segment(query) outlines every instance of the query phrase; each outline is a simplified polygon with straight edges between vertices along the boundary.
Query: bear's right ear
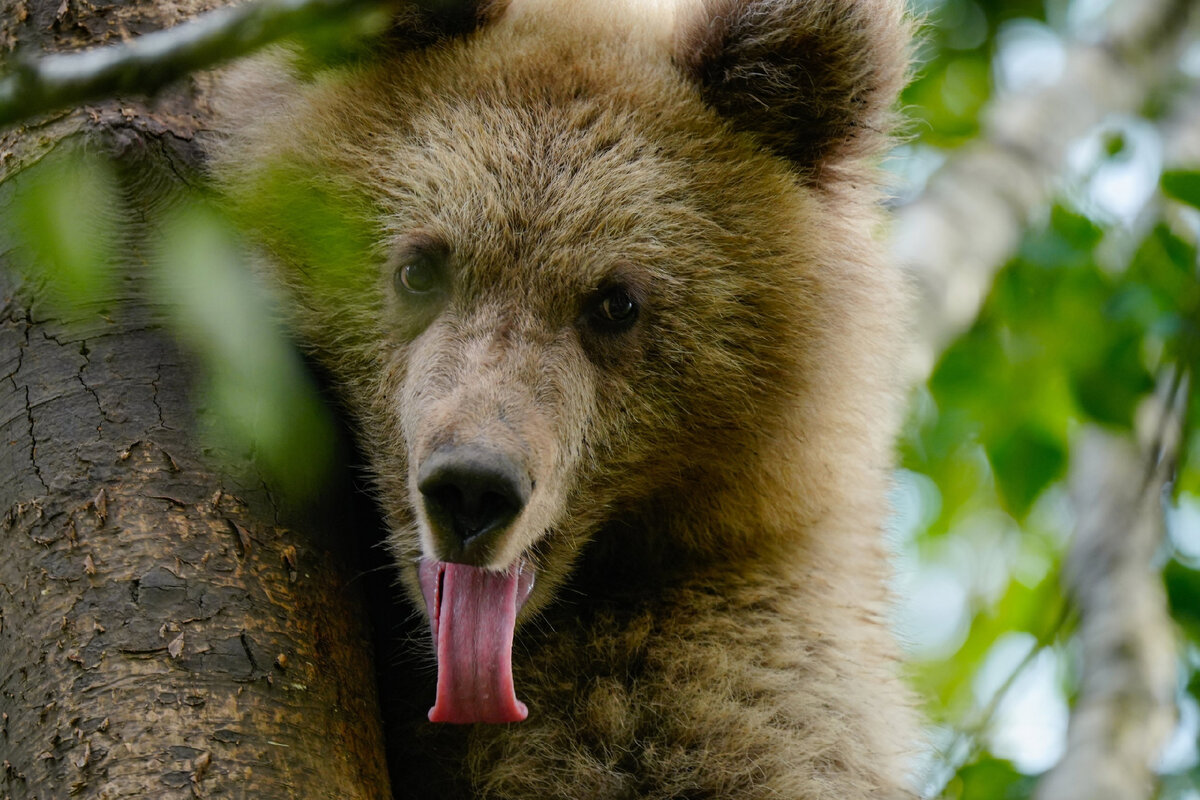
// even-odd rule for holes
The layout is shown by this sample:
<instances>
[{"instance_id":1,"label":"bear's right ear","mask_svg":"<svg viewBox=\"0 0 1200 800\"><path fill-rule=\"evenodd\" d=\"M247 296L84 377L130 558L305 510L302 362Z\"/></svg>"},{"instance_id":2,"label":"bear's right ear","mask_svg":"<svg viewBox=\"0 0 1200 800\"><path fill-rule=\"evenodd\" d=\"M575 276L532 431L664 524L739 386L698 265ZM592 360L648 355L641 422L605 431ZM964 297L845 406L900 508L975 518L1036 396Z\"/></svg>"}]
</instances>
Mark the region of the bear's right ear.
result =
<instances>
[{"instance_id":1,"label":"bear's right ear","mask_svg":"<svg viewBox=\"0 0 1200 800\"><path fill-rule=\"evenodd\" d=\"M508 4L508 0L427 0L420 5L410 2L403 3L395 13L388 40L398 49L411 49L427 46L442 40L465 35L498 19L503 13Z\"/></svg>"},{"instance_id":2,"label":"bear's right ear","mask_svg":"<svg viewBox=\"0 0 1200 800\"><path fill-rule=\"evenodd\" d=\"M827 168L850 159L878 154L886 145L892 125L892 106L905 80L910 29L905 17L903 0L697 0L698 7L685 17L677 30L674 53L675 62L699 85L703 99L732 121L735 127L754 134L767 149L792 161L803 177L819 183Z\"/></svg>"}]
</instances>

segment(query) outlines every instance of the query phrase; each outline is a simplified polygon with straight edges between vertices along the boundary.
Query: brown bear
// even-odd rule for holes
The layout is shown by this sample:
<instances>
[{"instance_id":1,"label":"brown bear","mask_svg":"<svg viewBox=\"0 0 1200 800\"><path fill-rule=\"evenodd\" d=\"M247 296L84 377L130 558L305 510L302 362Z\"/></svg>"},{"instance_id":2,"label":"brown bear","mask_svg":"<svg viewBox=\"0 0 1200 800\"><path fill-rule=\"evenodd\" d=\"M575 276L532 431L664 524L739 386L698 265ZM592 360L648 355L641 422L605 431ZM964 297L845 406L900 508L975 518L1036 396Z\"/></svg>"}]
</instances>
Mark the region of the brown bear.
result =
<instances>
[{"instance_id":1,"label":"brown bear","mask_svg":"<svg viewBox=\"0 0 1200 800\"><path fill-rule=\"evenodd\" d=\"M425 707L398 736L397 796L517 798L789 798L816 800L910 797L905 774L916 731L889 632L883 526L903 336L901 279L881 252L876 168L894 119L891 109L905 76L908 29L901 0L699 0L672 4L619 0L483 0L438 11L406 9L373 52L317 69L281 50L236 71L226 93L228 135L216 151L214 172L241 215L251 221L299 336L331 373L357 425L407 594L427 618L426 639L409 646L436 655L436 686L402 665L387 680L414 687Z\"/></svg>"}]
</instances>

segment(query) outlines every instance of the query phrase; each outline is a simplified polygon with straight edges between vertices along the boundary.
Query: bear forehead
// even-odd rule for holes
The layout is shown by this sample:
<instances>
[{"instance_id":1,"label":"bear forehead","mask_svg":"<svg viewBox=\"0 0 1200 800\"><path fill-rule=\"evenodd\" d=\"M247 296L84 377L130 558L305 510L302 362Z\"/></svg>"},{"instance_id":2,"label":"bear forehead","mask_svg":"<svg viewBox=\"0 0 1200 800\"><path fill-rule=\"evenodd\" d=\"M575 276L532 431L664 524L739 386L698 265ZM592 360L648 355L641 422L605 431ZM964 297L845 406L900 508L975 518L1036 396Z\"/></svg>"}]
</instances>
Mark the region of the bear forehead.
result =
<instances>
[{"instance_id":1,"label":"bear forehead","mask_svg":"<svg viewBox=\"0 0 1200 800\"><path fill-rule=\"evenodd\" d=\"M709 204L694 185L696 178L689 163L662 151L661 145L622 126L620 117L599 112L591 120L565 119L571 112L486 107L449 113L430 124L431 135L403 136L378 156L377 168L384 177L377 185L389 192L382 202L388 232L402 240L414 230L445 240L455 252L494 274L494 262L538 264L539 269L605 269L604 260L632 259L648 265L699 236L726 235ZM488 135L459 134L475 126L487 129ZM584 253L602 254L599 258L580 259Z\"/></svg>"},{"instance_id":2,"label":"bear forehead","mask_svg":"<svg viewBox=\"0 0 1200 800\"><path fill-rule=\"evenodd\" d=\"M661 255L675 259L699 237L718 250L725 241L745 257L748 241L761 242L795 227L795 209L780 199L800 192L786 167L731 130L701 99L663 53L600 38L576 47L538 31L512 32L503 28L439 50L409 54L377 67L387 91L355 101L355 114L372 129L346 132L358 161L354 169L380 198L386 230L398 238L415 230L441 237L473 263L519 258L546 269L561 261L577 271L582 266L573 255L582 249L651 264ZM609 268L602 260L589 262L601 273ZM362 81L378 91L379 80Z\"/></svg>"},{"instance_id":3,"label":"bear forehead","mask_svg":"<svg viewBox=\"0 0 1200 800\"><path fill-rule=\"evenodd\" d=\"M723 163L730 172L746 171L747 148L732 147L725 123L705 105L664 53L605 38L580 40L536 30L518 34L503 28L481 31L468 41L403 56L379 66L364 84L377 88L372 118L381 126L382 147L375 149L377 171L373 176L418 199L459 180L473 181L472 192L488 187L520 197L527 207L547 199L569 196L571 189L586 184L593 194L630 196L659 194L693 174L700 163L712 174ZM670 175L683 161L692 167L685 173Z\"/></svg>"},{"instance_id":4,"label":"bear forehead","mask_svg":"<svg viewBox=\"0 0 1200 800\"><path fill-rule=\"evenodd\" d=\"M495 25L427 49L397 54L366 67L335 73L310 88L305 105L320 123L305 126L307 156L335 173L351 177L374 198L384 232L398 248L412 235L440 238L454 251L464 272L485 275L493 292L509 282L517 292L534 276L569 293L594 287L629 261L658 283L719 273L732 278L738 264L757 263L737 281L778 285L808 259L799 232L821 215L784 160L771 156L705 104L697 88L672 61L665 33L640 28L636 12L607 11L572 15L554 0L521 0ZM733 288L719 281L712 291Z\"/></svg>"}]
</instances>

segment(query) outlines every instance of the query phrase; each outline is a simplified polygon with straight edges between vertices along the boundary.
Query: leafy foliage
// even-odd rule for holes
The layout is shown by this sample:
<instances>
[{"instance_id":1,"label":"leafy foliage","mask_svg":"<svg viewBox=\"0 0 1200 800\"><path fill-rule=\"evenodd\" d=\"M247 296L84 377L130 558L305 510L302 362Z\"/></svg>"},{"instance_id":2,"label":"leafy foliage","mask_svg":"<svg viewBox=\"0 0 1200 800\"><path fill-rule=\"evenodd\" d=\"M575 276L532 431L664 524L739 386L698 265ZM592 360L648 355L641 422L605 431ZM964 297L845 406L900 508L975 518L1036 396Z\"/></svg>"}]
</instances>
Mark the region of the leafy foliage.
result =
<instances>
[{"instance_id":1,"label":"leafy foliage","mask_svg":"<svg viewBox=\"0 0 1200 800\"><path fill-rule=\"evenodd\" d=\"M1097 175L1127 163L1129 142L1121 135L1108 134L1048 214L1028 226L1019 251L999 271L974 324L941 354L925 386L918 390L901 452L903 468L930 480L902 546L913 557L916 592L923 574L946 569L958 579L963 623L946 638L945 626L928 626L928 635L945 639L932 644L918 640L914 677L939 732L925 794L967 800L1032 797L1038 773L1052 766L1063 744L1060 725L1043 708L1029 725L1035 734L1017 747L1006 733L1020 699L1013 687L1034 676L1060 704L1072 701L1077 677L1070 659L1075 622L1059 576L1073 521L1062 484L1071 467L1073 437L1084 423L1133 436L1147 398L1180 376L1188 389L1200 365L1200 286L1196 240L1200 225L1200 170L1187 168L1145 175L1161 188L1134 217L1118 218L1096 200ZM906 95L921 126L910 151L946 157L984 133L979 114L997 91L1013 30L1029 28L1041 37L1069 36L1087 4L1075 2L944 0L924 3L929 33L922 48L923 67ZM1200 651L1200 462L1197 453L1200 392L1189 391L1163 579L1184 640L1185 704L1200 699L1196 654ZM1196 722L1185 717L1163 769L1162 799L1197 796ZM996 679L997 656L1016 633L1032 637L1032 651ZM1170 99L1159 98L1164 105L1128 125L1157 126ZM1041 653L1058 665L1054 672L1032 676ZM921 618L906 618L909 629L922 630Z\"/></svg>"},{"instance_id":2,"label":"leafy foliage","mask_svg":"<svg viewBox=\"0 0 1200 800\"><path fill-rule=\"evenodd\" d=\"M202 387L211 448L229 455L235 463L251 456L282 490L302 498L322 482L333 446L332 425L300 360L283 333L264 288L255 281L234 225L196 196L183 196L172 210L158 213L151 227L158 232L154 255L145 266L145 275L117 274L113 267L120 246L134 236L130 210L122 203L119 177L104 161L74 153L51 156L4 185L12 193L11 214L0 219L0 239L14 242L12 260L28 280L44 286L55 316L83 325L94 315L113 313L114 302L144 277L151 289L141 299L163 305L170 329L199 359L204 371Z\"/></svg>"},{"instance_id":3,"label":"leafy foliage","mask_svg":"<svg viewBox=\"0 0 1200 800\"><path fill-rule=\"evenodd\" d=\"M5 237L26 254L27 264L41 265L52 302L63 312L73 309L101 310L111 298L113 277L111 267L117 246L117 232L113 224L112 211L118 205L115 177L104 163L78 156L41 161L23 176L21 194L10 215Z\"/></svg>"}]
</instances>

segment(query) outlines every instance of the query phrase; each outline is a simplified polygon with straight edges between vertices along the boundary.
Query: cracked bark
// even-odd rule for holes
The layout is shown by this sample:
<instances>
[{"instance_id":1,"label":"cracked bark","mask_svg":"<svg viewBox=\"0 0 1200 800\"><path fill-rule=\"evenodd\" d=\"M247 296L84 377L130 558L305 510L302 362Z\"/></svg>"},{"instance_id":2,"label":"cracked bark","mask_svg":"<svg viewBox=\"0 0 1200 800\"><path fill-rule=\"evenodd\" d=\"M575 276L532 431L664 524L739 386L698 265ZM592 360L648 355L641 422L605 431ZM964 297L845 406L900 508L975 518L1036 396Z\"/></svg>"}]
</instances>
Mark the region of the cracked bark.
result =
<instances>
[{"instance_id":1,"label":"cracked bark","mask_svg":"<svg viewBox=\"0 0 1200 800\"><path fill-rule=\"evenodd\" d=\"M195 442L190 360L173 345L161 326L161 311L146 302L137 267L148 256L135 236L121 259L122 297L104 312L66 321L46 305L43 289L7 267L8 245L0 244L0 417L0 798L125 797L383 798L388 792L363 599L350 578L359 571L345 535L316 512L299 524L252 470L217 471ZM69 139L117 157L128 193L145 209L164 204L196 158L189 141L205 115L202 94L189 82L146 107L130 103L103 104L0 136L0 215L21 189L21 167ZM129 0L95 11L76 5L65 23L33 24L54 17L58 1L0 2L0 50L20 44L51 49L103 40L115 24L141 31L174 21L182 11L168 2Z\"/></svg>"}]
</instances>

